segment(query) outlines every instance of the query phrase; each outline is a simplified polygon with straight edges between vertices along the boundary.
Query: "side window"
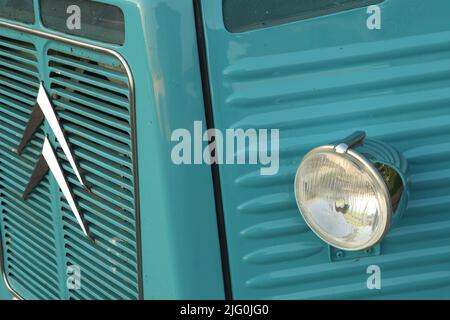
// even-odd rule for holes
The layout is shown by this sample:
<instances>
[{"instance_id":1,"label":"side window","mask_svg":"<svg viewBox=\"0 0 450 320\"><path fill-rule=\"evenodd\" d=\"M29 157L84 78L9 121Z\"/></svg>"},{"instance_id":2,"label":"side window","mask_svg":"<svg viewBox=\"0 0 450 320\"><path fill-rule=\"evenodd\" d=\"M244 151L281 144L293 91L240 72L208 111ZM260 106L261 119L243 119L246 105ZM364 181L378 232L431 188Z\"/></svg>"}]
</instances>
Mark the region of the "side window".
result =
<instances>
[{"instance_id":1,"label":"side window","mask_svg":"<svg viewBox=\"0 0 450 320\"><path fill-rule=\"evenodd\" d=\"M223 0L223 9L225 26L229 32L240 32L282 24L288 22L316 17L338 12L371 5L383 2L385 0Z\"/></svg>"},{"instance_id":2,"label":"side window","mask_svg":"<svg viewBox=\"0 0 450 320\"><path fill-rule=\"evenodd\" d=\"M33 24L35 21L35 16L34 9L33 0L0 0L0 18L2 18L10 20L29 24Z\"/></svg>"}]
</instances>

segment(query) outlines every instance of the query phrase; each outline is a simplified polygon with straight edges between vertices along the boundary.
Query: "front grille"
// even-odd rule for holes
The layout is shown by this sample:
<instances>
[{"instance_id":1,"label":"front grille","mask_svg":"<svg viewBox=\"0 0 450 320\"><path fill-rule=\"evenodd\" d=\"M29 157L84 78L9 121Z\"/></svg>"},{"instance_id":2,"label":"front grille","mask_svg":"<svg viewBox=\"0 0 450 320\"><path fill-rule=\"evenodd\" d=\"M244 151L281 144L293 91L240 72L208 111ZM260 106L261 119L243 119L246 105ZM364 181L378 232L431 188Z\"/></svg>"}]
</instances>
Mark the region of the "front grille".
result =
<instances>
[{"instance_id":1,"label":"front grille","mask_svg":"<svg viewBox=\"0 0 450 320\"><path fill-rule=\"evenodd\" d=\"M6 274L13 288L27 299L139 299L137 216L135 197L135 166L133 154L132 109L132 98L127 70L120 60L112 55L29 35L28 41L14 40L20 38L1 34L13 34L10 29L0 29L0 180L3 250ZM35 102L40 80L44 83L64 131L87 182L89 191L81 187L61 148L55 143L56 152L80 209L95 240L95 244L90 243L84 236L69 206L50 173L25 202L21 197L41 151L44 134L54 137L46 124L34 137L20 157L15 151L23 134ZM66 270L69 266L78 266L81 271L81 289L69 289L66 284L67 278ZM38 47L35 43L46 43Z\"/></svg>"}]
</instances>

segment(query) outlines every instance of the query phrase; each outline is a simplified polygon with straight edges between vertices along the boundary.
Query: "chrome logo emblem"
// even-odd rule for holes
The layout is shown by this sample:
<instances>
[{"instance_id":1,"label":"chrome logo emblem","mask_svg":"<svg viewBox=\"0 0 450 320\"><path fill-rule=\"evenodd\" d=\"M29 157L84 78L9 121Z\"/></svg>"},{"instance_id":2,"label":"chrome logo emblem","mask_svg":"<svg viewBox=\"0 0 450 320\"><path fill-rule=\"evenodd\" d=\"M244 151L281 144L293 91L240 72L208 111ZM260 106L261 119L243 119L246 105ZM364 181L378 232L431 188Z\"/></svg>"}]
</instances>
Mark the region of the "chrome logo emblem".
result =
<instances>
[{"instance_id":1,"label":"chrome logo emblem","mask_svg":"<svg viewBox=\"0 0 450 320\"><path fill-rule=\"evenodd\" d=\"M45 118L63 151L78 181L82 187L87 188L73 153L61 127L52 104L42 83L41 84L39 90L36 104L26 128L20 144L17 149L18 154L21 154L35 133L40 127ZM25 200L50 170L59 186L85 236L92 240L85 221L78 207L73 193L55 152L47 135L45 135L41 156L39 158L36 166L32 174L29 182L23 194Z\"/></svg>"}]
</instances>

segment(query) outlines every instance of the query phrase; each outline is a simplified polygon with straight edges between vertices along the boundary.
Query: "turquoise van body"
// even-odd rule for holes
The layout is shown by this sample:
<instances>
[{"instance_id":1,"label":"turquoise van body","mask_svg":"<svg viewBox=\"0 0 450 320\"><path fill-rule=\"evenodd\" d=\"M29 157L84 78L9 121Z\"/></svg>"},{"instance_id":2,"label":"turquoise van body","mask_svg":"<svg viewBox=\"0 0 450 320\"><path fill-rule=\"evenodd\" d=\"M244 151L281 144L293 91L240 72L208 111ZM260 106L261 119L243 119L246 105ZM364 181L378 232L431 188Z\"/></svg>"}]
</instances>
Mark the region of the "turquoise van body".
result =
<instances>
[{"instance_id":1,"label":"turquoise van body","mask_svg":"<svg viewBox=\"0 0 450 320\"><path fill-rule=\"evenodd\" d=\"M285 7L273 8L270 1L261 1L254 17L245 13L246 8L233 6L233 0L99 0L94 2L119 8L123 15L124 32L123 44L59 30L44 23L41 0L33 0L33 21L18 21L11 16L0 18L0 217L3 276L8 287L0 285L0 298L50 299L450 299L450 41L449 0L342 1L342 7L315 7L311 1L284 1ZM407 159L410 178L408 207L379 245L363 252L344 252L327 245L308 228L297 208L294 192L294 177L300 161L309 150L347 136L359 130L398 149ZM179 128L192 129L194 121L201 121L205 129L250 128L280 129L280 169L275 176L260 176L258 165L175 165L171 159L172 132ZM33 111L41 83L51 98L60 122L90 186L89 191L80 187L50 125L44 121L20 155L16 151ZM26 200L21 198L35 167L45 137L49 137L96 243L84 238L55 178L49 173ZM367 285L372 265L381 269L382 288L371 290ZM66 285L73 274L72 265L81 267L81 289ZM380 28L368 26L376 5L380 13Z\"/></svg>"}]
</instances>

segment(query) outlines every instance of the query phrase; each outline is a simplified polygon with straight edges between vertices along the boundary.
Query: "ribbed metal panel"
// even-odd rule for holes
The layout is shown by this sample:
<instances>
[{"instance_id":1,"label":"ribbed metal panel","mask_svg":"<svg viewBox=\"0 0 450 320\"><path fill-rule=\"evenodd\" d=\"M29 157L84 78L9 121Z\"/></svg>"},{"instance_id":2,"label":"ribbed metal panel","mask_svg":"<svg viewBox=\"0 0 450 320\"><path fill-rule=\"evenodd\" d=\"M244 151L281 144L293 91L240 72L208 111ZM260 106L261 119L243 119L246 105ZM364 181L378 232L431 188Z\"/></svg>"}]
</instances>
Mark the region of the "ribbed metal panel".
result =
<instances>
[{"instance_id":1,"label":"ribbed metal panel","mask_svg":"<svg viewBox=\"0 0 450 320\"><path fill-rule=\"evenodd\" d=\"M383 289L381 298L394 298L411 291L424 297L432 297L441 289L442 297L449 297L450 280L449 211L450 207L448 163L449 147L450 66L448 37L447 33L429 37L417 37L413 40L385 42L378 52L361 45L346 49L347 54L337 54L334 48L305 53L294 53L264 63L262 59L251 59L231 66L224 71L226 83L238 83L241 89L225 97L227 109L237 110L244 115L231 126L249 128L280 128L282 138L280 150L281 166L280 173L273 177L261 177L258 170L242 173L234 177L234 188L248 197L236 200L236 214L242 219L231 228L233 241L243 243L234 275L245 274L241 281L243 288L238 298L251 293L263 298L288 299L360 299L377 297L375 292L367 289L365 282L367 267L372 264L381 265L383 272ZM315 146L326 144L350 133L348 128L365 129L369 135L391 143L405 153L412 175L411 203L403 218L395 224L382 243L382 255L344 262L329 262L329 247L314 236L299 215L293 192L294 176L302 155ZM382 66L368 73L363 66L372 64ZM420 55L420 62L416 62L416 55Z\"/></svg>"},{"instance_id":2,"label":"ribbed metal panel","mask_svg":"<svg viewBox=\"0 0 450 320\"><path fill-rule=\"evenodd\" d=\"M26 298L37 299L139 299L137 222L132 122L133 110L129 75L119 59L111 55L55 41L36 38L47 44L36 49L34 44L0 36L0 185L5 267L7 276L13 288ZM30 198L24 201L21 197L41 152L44 134L54 137L51 130L45 125L35 136L22 155L18 155L15 150L18 146L35 103L40 81L44 82L60 122L90 189L82 189L61 148L55 143L56 152L81 211L95 240L95 245L86 239L63 195L50 173L31 194ZM66 285L67 276L66 271L68 266L78 266L81 271L81 289L69 290Z\"/></svg>"},{"instance_id":3,"label":"ribbed metal panel","mask_svg":"<svg viewBox=\"0 0 450 320\"><path fill-rule=\"evenodd\" d=\"M219 0L203 1L215 125L219 128L274 128L280 130L280 172L273 176L260 176L260 166L220 166L220 173L234 298L292 299L450 298L450 52L448 19L440 12L449 8L449 1L408 1L409 11L401 1L384 1L382 31L371 31L366 28L366 11L359 10L238 34L229 34L219 22L221 16ZM380 254L340 260L329 256L334 252L307 227L297 208L294 193L294 176L302 157L313 148L346 136L357 130L365 130L367 134L391 144L405 154L412 175L409 207L401 218L396 217L392 228L381 244ZM381 267L381 290L369 290L365 284L369 276L366 271L371 264Z\"/></svg>"}]
</instances>

